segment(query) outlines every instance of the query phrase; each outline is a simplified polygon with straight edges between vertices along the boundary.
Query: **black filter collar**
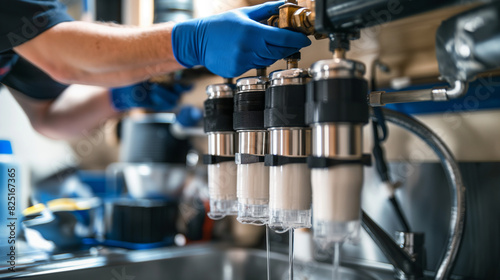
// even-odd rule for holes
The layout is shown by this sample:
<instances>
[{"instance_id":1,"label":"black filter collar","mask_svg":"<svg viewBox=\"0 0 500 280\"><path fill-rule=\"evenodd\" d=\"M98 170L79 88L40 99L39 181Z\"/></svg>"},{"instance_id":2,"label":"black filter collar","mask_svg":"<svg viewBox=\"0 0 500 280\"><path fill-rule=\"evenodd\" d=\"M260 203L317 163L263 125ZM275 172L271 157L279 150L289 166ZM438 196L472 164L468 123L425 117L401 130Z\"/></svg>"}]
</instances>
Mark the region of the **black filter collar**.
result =
<instances>
[{"instance_id":1,"label":"black filter collar","mask_svg":"<svg viewBox=\"0 0 500 280\"><path fill-rule=\"evenodd\" d=\"M207 99L204 103L204 129L205 133L223 131L233 131L233 98L220 98L216 99Z\"/></svg>"},{"instance_id":2,"label":"black filter collar","mask_svg":"<svg viewBox=\"0 0 500 280\"><path fill-rule=\"evenodd\" d=\"M343 159L323 157L319 157L309 156L307 159L307 163L309 168L326 168L347 164L361 164L365 166L371 166L371 155L369 154L364 154L360 157L362 158L354 159Z\"/></svg>"},{"instance_id":3,"label":"black filter collar","mask_svg":"<svg viewBox=\"0 0 500 280\"><path fill-rule=\"evenodd\" d=\"M265 162L265 156L263 155L256 155L250 154L236 153L235 158L236 165L237 164L249 164L256 163Z\"/></svg>"},{"instance_id":4,"label":"black filter collar","mask_svg":"<svg viewBox=\"0 0 500 280\"><path fill-rule=\"evenodd\" d=\"M207 165L220 163L225 162L234 161L236 157L232 156L221 156L205 154L203 156L203 163Z\"/></svg>"},{"instance_id":5,"label":"black filter collar","mask_svg":"<svg viewBox=\"0 0 500 280\"><path fill-rule=\"evenodd\" d=\"M296 157L282 156L278 155L266 154L265 157L265 166L280 166L288 164L303 164L307 163L307 157Z\"/></svg>"}]
</instances>

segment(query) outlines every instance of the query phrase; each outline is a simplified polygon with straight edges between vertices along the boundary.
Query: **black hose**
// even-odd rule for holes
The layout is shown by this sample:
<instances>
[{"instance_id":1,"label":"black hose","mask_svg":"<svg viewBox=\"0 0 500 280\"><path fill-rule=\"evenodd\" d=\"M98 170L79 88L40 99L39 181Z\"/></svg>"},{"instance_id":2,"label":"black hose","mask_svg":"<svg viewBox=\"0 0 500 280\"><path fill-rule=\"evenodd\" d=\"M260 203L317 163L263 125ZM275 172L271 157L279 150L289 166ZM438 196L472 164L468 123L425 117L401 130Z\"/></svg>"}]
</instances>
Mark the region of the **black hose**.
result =
<instances>
[{"instance_id":1,"label":"black hose","mask_svg":"<svg viewBox=\"0 0 500 280\"><path fill-rule=\"evenodd\" d=\"M402 113L387 109L382 109L386 120L411 132L424 141L437 155L443 167L449 186L451 201L450 220L450 224L446 249L443 255L440 259L440 263L434 279L439 280L448 279L455 263L457 254L460 248L464 231L466 208L465 202L466 192L458 165L452 154L444 142L431 130L417 120L409 116Z\"/></svg>"},{"instance_id":2,"label":"black hose","mask_svg":"<svg viewBox=\"0 0 500 280\"><path fill-rule=\"evenodd\" d=\"M372 122L373 134L373 139L374 139L372 152L375 160L375 166L380 178L383 183L392 184L390 176L390 170L388 166L384 151L380 144L388 138L388 131L382 109L378 107L372 108L373 112ZM412 232L408 222L408 221L401 208L397 198L395 196L393 191L389 199L389 200L402 227L404 232ZM389 68L377 59L373 62L371 70L371 85L372 91L377 90L376 77L376 71L378 67L384 72L389 72ZM379 136L379 129L382 133L382 137Z\"/></svg>"}]
</instances>

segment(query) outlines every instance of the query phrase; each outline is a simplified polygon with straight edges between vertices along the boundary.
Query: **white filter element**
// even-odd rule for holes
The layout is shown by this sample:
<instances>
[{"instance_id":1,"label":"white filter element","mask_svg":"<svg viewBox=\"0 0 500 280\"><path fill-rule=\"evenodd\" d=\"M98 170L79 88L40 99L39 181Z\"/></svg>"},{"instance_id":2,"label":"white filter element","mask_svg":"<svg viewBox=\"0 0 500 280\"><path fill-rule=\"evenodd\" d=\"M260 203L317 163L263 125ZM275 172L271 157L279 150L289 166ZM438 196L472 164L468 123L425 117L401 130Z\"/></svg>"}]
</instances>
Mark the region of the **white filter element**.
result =
<instances>
[{"instance_id":1,"label":"white filter element","mask_svg":"<svg viewBox=\"0 0 500 280\"><path fill-rule=\"evenodd\" d=\"M311 178L310 170L306 164L288 164L280 166L274 166L270 167L270 178L269 185L270 195L269 199L270 209L291 210L310 210L312 201Z\"/></svg>"},{"instance_id":2,"label":"white filter element","mask_svg":"<svg viewBox=\"0 0 500 280\"><path fill-rule=\"evenodd\" d=\"M236 189L237 181L237 168L235 162L221 162L223 163L212 164L208 165L208 182L210 202L210 211L207 215L213 219L220 219L228 215L237 215L237 187Z\"/></svg>"},{"instance_id":3,"label":"white filter element","mask_svg":"<svg viewBox=\"0 0 500 280\"><path fill-rule=\"evenodd\" d=\"M238 208L238 216L237 220L242 223L246 223L260 225L266 224L268 220L269 186L269 168L264 165L264 163L254 163L250 164L238 164L237 186Z\"/></svg>"},{"instance_id":4,"label":"white filter element","mask_svg":"<svg viewBox=\"0 0 500 280\"><path fill-rule=\"evenodd\" d=\"M220 163L208 165L208 181L209 193L210 199L217 200L237 200L237 166L234 161L229 161Z\"/></svg>"},{"instance_id":5,"label":"white filter element","mask_svg":"<svg viewBox=\"0 0 500 280\"><path fill-rule=\"evenodd\" d=\"M363 165L343 165L321 169L312 169L311 173L313 196L313 210L314 214L313 218L314 238L317 243L324 249L330 246L335 242L342 242L344 241L359 230L360 221L361 193L363 181Z\"/></svg>"},{"instance_id":6,"label":"white filter element","mask_svg":"<svg viewBox=\"0 0 500 280\"><path fill-rule=\"evenodd\" d=\"M306 164L288 164L286 165L270 167L270 175L269 226L274 230L278 232L284 232L292 228L306 228L311 227L311 206L312 196L310 171Z\"/></svg>"}]
</instances>

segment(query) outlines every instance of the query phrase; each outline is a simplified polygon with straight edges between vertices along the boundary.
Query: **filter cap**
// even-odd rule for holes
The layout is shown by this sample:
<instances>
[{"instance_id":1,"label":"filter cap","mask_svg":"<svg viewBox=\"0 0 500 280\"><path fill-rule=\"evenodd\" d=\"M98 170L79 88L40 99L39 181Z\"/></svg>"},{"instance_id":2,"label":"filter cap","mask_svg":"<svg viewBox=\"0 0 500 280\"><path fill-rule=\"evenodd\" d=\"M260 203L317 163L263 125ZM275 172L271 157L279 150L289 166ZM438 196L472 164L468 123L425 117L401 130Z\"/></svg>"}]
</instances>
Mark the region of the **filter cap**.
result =
<instances>
[{"instance_id":1,"label":"filter cap","mask_svg":"<svg viewBox=\"0 0 500 280\"><path fill-rule=\"evenodd\" d=\"M209 99L224 98L232 98L234 93L235 86L232 84L214 84L207 86L206 91L207 94Z\"/></svg>"},{"instance_id":2,"label":"filter cap","mask_svg":"<svg viewBox=\"0 0 500 280\"><path fill-rule=\"evenodd\" d=\"M268 78L264 76L255 76L251 77L246 77L238 79L236 84L237 92L238 93L244 92L261 91L265 91L268 85Z\"/></svg>"},{"instance_id":3,"label":"filter cap","mask_svg":"<svg viewBox=\"0 0 500 280\"><path fill-rule=\"evenodd\" d=\"M308 69L298 68L293 68L295 69L279 70L275 71L270 74L269 78L271 82L271 87L275 86L294 85L302 85L307 83L311 77L309 73Z\"/></svg>"},{"instance_id":4,"label":"filter cap","mask_svg":"<svg viewBox=\"0 0 500 280\"><path fill-rule=\"evenodd\" d=\"M311 67L310 71L311 75L315 81L321 80L325 80L335 78L362 78L365 73L365 65L357 61L346 59L333 59L331 60L323 60L315 62Z\"/></svg>"}]
</instances>

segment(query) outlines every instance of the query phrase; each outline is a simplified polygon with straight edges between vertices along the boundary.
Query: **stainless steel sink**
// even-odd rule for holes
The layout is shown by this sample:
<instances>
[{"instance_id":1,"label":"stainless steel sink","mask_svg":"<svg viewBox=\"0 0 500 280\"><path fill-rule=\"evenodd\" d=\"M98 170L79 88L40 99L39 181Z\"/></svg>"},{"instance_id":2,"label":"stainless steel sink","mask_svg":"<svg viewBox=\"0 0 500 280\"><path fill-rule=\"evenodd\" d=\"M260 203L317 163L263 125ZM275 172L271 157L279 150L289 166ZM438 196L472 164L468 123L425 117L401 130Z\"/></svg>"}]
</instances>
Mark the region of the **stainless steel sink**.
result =
<instances>
[{"instance_id":1,"label":"stainless steel sink","mask_svg":"<svg viewBox=\"0 0 500 280\"><path fill-rule=\"evenodd\" d=\"M266 280L266 255L264 251L233 248L227 248L209 245L191 247L154 249L141 251L128 251L104 250L93 256L83 257L45 263L22 268L15 274L1 276L13 277L17 279L84 280L140 280L144 279L207 280ZM325 264L315 263L304 264L299 262L295 267L295 279L307 280L320 279L331 279L331 266ZM341 267L342 278L347 280L390 279L390 273L385 275L365 270ZM288 279L288 263L287 256L279 254L271 254L271 275L273 280L279 280Z\"/></svg>"}]
</instances>

